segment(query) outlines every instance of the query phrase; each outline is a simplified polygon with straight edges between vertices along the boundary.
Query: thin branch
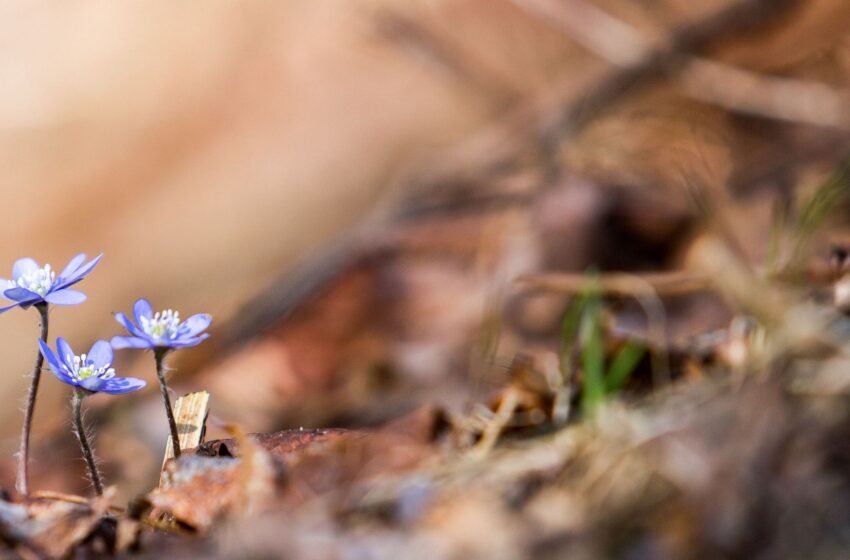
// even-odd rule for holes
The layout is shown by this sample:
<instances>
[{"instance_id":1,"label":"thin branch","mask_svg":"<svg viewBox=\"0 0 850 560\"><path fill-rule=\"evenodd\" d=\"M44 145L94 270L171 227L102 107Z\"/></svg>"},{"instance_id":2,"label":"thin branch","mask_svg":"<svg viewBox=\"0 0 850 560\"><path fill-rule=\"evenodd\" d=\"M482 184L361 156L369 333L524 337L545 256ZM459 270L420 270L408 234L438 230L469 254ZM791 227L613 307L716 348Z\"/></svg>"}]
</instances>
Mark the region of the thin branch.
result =
<instances>
[{"instance_id":1,"label":"thin branch","mask_svg":"<svg viewBox=\"0 0 850 560\"><path fill-rule=\"evenodd\" d=\"M762 75L711 60L692 58L677 76L677 82L684 93L697 100L722 107L730 111L780 120L850 131L850 91L836 89L824 84L788 78Z\"/></svg>"},{"instance_id":2,"label":"thin branch","mask_svg":"<svg viewBox=\"0 0 850 560\"><path fill-rule=\"evenodd\" d=\"M514 4L563 33L586 49L603 59L619 67L628 67L639 63L650 54L652 47L640 32L627 23L615 17L591 3L584 0L509 0Z\"/></svg>"},{"instance_id":3,"label":"thin branch","mask_svg":"<svg viewBox=\"0 0 850 560\"><path fill-rule=\"evenodd\" d=\"M690 273L676 271L653 273L639 275L622 273L601 274L594 277L594 284L597 289L608 295L639 297L646 295L648 290L659 296L667 296L687 294L708 289L712 286L706 277ZM569 294L577 294L587 289L588 279L586 274L560 273L522 275L516 281L523 289L555 292Z\"/></svg>"},{"instance_id":4,"label":"thin branch","mask_svg":"<svg viewBox=\"0 0 850 560\"><path fill-rule=\"evenodd\" d=\"M833 88L823 84L794 79L762 75L747 70L696 56L687 56L684 49L673 49L677 43L688 44L687 40L672 40L669 46L659 49L635 27L615 17L585 0L510 0L516 5L550 24L599 57L620 68L643 67L648 62L673 66L672 76L684 94L694 99L740 113L843 130L850 130L850 92ZM658 53L668 53L659 58Z\"/></svg>"}]
</instances>

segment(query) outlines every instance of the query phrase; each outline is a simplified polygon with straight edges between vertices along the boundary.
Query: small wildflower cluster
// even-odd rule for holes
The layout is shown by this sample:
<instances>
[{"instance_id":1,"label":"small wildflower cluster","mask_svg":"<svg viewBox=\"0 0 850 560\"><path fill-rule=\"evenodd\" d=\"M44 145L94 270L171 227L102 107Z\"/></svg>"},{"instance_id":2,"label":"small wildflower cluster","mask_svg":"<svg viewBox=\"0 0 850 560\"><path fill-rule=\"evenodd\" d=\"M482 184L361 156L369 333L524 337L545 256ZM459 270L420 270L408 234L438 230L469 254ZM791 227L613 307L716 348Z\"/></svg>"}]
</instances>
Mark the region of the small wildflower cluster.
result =
<instances>
[{"instance_id":1,"label":"small wildflower cluster","mask_svg":"<svg viewBox=\"0 0 850 560\"><path fill-rule=\"evenodd\" d=\"M49 264L41 266L32 258L22 258L14 263L11 280L0 279L2 296L14 303L0 307L0 314L15 307L38 309L41 317L41 336L38 342L39 349L28 396L22 433L17 475L17 488L24 495L28 494L28 464L29 438L43 360L47 361L50 369L56 378L73 388L72 397L75 429L93 486L98 495L103 493L103 484L82 421L81 403L86 396L99 392L114 395L129 393L145 387L146 381L132 377L118 377L112 365L114 357L113 349L133 348L154 350L158 380L163 398L172 438L173 449L177 457L180 453L178 435L164 374L164 357L170 350L195 346L210 336L204 332L213 321L208 314L196 314L181 322L178 311L170 309L155 313L147 299L136 300L133 310L134 323L122 313L116 313L116 318L131 336L114 336L110 342L98 339L87 353L77 354L63 337L56 338L55 352L47 343L48 333L48 305L75 305L86 301L86 294L69 288L84 279L101 260L102 254L88 262L84 253L73 258L57 276Z\"/></svg>"}]
</instances>

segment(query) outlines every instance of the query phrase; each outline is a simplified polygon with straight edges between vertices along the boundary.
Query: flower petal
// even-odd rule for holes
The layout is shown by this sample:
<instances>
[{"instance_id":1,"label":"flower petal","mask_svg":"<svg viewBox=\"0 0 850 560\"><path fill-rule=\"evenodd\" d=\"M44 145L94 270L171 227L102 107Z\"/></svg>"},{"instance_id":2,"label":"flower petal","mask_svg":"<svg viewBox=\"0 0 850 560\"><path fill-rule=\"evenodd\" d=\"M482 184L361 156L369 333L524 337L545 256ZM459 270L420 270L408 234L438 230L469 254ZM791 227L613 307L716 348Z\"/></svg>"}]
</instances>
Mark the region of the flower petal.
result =
<instances>
[{"instance_id":1,"label":"flower petal","mask_svg":"<svg viewBox=\"0 0 850 560\"><path fill-rule=\"evenodd\" d=\"M117 350L131 348L143 349L154 348L153 344L148 340L134 336L115 336L111 339L110 343L113 348Z\"/></svg>"},{"instance_id":2,"label":"flower petal","mask_svg":"<svg viewBox=\"0 0 850 560\"><path fill-rule=\"evenodd\" d=\"M73 361L75 354L68 342L63 337L58 337L56 341L56 346L59 360L67 369L72 370L73 368Z\"/></svg>"},{"instance_id":3,"label":"flower petal","mask_svg":"<svg viewBox=\"0 0 850 560\"><path fill-rule=\"evenodd\" d=\"M65 383L74 386L78 384L66 371L63 365L47 344L43 341L39 339L40 350L50 366L49 368L56 378Z\"/></svg>"},{"instance_id":4,"label":"flower petal","mask_svg":"<svg viewBox=\"0 0 850 560\"><path fill-rule=\"evenodd\" d=\"M137 325L141 327L141 323L140 318L144 317L148 319L152 318L153 314L152 306L148 300L144 298L141 298L135 302L133 310L135 320Z\"/></svg>"},{"instance_id":5,"label":"flower petal","mask_svg":"<svg viewBox=\"0 0 850 560\"><path fill-rule=\"evenodd\" d=\"M67 289L60 289L60 290L48 293L43 299L48 302L55 305L75 305L84 302L88 297L83 293L75 290Z\"/></svg>"},{"instance_id":6,"label":"flower petal","mask_svg":"<svg viewBox=\"0 0 850 560\"><path fill-rule=\"evenodd\" d=\"M106 380L104 380L96 376L92 376L74 382L75 384L89 391L96 392L100 391L102 387Z\"/></svg>"},{"instance_id":7,"label":"flower petal","mask_svg":"<svg viewBox=\"0 0 850 560\"><path fill-rule=\"evenodd\" d=\"M209 338L209 334L205 333L197 337L191 338L180 338L176 340L169 342L166 346L174 348L184 348L196 346L208 338Z\"/></svg>"},{"instance_id":8,"label":"flower petal","mask_svg":"<svg viewBox=\"0 0 850 560\"><path fill-rule=\"evenodd\" d=\"M181 329L185 329L180 334L184 336L191 337L197 335L208 328L212 321L211 315L207 314L197 314L190 317L181 325Z\"/></svg>"},{"instance_id":9,"label":"flower petal","mask_svg":"<svg viewBox=\"0 0 850 560\"><path fill-rule=\"evenodd\" d=\"M100 387L96 390L114 395L123 394L138 390L142 388L146 385L146 381L137 378L129 377L116 377L106 380L101 380Z\"/></svg>"},{"instance_id":10,"label":"flower petal","mask_svg":"<svg viewBox=\"0 0 850 560\"><path fill-rule=\"evenodd\" d=\"M3 313L15 307L18 307L19 304L17 303L11 305L0 308L0 313Z\"/></svg>"},{"instance_id":11,"label":"flower petal","mask_svg":"<svg viewBox=\"0 0 850 560\"><path fill-rule=\"evenodd\" d=\"M63 370L59 370L57 371L52 369L50 370L57 379L62 382L69 385L74 386L79 386L78 382Z\"/></svg>"},{"instance_id":12,"label":"flower petal","mask_svg":"<svg viewBox=\"0 0 850 560\"><path fill-rule=\"evenodd\" d=\"M113 351L111 345L106 340L98 340L93 345L87 355L87 357L92 363L96 370L111 365L113 358Z\"/></svg>"},{"instance_id":13,"label":"flower petal","mask_svg":"<svg viewBox=\"0 0 850 560\"><path fill-rule=\"evenodd\" d=\"M49 365L51 370L55 372L62 372L62 366L60 362L52 350L44 341L39 339L38 341L40 348L42 354L47 361Z\"/></svg>"},{"instance_id":14,"label":"flower petal","mask_svg":"<svg viewBox=\"0 0 850 560\"><path fill-rule=\"evenodd\" d=\"M42 296L36 293L21 287L16 287L5 290L3 293L6 298L16 301L19 303L32 302L42 299Z\"/></svg>"},{"instance_id":15,"label":"flower petal","mask_svg":"<svg viewBox=\"0 0 850 560\"><path fill-rule=\"evenodd\" d=\"M60 276L55 285L55 289L60 289L68 287L80 281L91 272L92 269L99 263L103 255L102 253L85 264L80 266L66 277Z\"/></svg>"},{"instance_id":16,"label":"flower petal","mask_svg":"<svg viewBox=\"0 0 850 560\"><path fill-rule=\"evenodd\" d=\"M58 276L60 280L70 277L82 264L86 258L86 253L80 253L72 258Z\"/></svg>"},{"instance_id":17,"label":"flower petal","mask_svg":"<svg viewBox=\"0 0 850 560\"><path fill-rule=\"evenodd\" d=\"M22 258L16 261L13 266L13 278L17 281L22 276L36 271L40 268L34 259L28 257L26 258Z\"/></svg>"},{"instance_id":18,"label":"flower petal","mask_svg":"<svg viewBox=\"0 0 850 560\"><path fill-rule=\"evenodd\" d=\"M144 334L124 313L120 312L115 312L114 316L116 320L120 324L130 333L135 336L144 338Z\"/></svg>"}]
</instances>

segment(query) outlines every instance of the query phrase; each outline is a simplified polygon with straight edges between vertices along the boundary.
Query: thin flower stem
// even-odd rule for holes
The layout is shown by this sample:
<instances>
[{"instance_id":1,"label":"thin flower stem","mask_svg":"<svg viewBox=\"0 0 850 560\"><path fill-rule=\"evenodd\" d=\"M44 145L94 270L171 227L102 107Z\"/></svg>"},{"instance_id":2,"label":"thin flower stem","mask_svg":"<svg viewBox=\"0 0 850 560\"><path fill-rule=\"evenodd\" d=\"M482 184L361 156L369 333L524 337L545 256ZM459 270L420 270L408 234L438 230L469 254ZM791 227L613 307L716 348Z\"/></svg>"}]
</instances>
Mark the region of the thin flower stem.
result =
<instances>
[{"instance_id":1,"label":"thin flower stem","mask_svg":"<svg viewBox=\"0 0 850 560\"><path fill-rule=\"evenodd\" d=\"M32 422L43 362L43 356L39 348L37 349L35 362L31 377L31 383L27 398L24 421L22 429L16 476L16 489L25 496L29 494L29 445ZM41 340L46 342L48 334L48 306L45 301L34 306L40 312Z\"/></svg>"},{"instance_id":2,"label":"thin flower stem","mask_svg":"<svg viewBox=\"0 0 850 560\"><path fill-rule=\"evenodd\" d=\"M81 410L83 398L87 395L79 390L73 390L72 403L75 427L75 431L80 444L83 455L86 462L90 479L97 495L100 496L103 494L103 486L101 477L96 464L93 452L88 440L83 422Z\"/></svg>"},{"instance_id":3,"label":"thin flower stem","mask_svg":"<svg viewBox=\"0 0 850 560\"><path fill-rule=\"evenodd\" d=\"M171 434L172 447L175 458L180 457L181 453L177 427L164 374L164 358L168 349L159 348L155 350L155 355L157 370L157 374Z\"/></svg>"}]
</instances>

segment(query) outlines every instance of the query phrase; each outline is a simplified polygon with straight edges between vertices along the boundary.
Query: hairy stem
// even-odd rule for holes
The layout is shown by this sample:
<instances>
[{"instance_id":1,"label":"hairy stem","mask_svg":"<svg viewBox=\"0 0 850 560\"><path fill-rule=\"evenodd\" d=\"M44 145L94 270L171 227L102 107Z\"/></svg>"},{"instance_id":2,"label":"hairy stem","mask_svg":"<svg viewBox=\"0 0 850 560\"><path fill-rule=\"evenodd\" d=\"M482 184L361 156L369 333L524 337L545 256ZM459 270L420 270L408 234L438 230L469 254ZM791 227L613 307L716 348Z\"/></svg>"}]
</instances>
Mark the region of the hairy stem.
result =
<instances>
[{"instance_id":1,"label":"hairy stem","mask_svg":"<svg viewBox=\"0 0 850 560\"><path fill-rule=\"evenodd\" d=\"M29 445L32 422L43 362L43 356L39 348L36 353L36 358L31 377L31 383L27 398L24 421L22 429L16 476L16 488L22 495L29 495ZM40 312L41 330L41 340L46 342L48 334L48 306L45 301L34 306Z\"/></svg>"},{"instance_id":2,"label":"hairy stem","mask_svg":"<svg viewBox=\"0 0 850 560\"><path fill-rule=\"evenodd\" d=\"M172 446L174 457L180 457L181 453L177 427L164 374L164 358L168 349L159 348L155 350L155 355L159 385L165 408L171 434Z\"/></svg>"},{"instance_id":3,"label":"hairy stem","mask_svg":"<svg viewBox=\"0 0 850 560\"><path fill-rule=\"evenodd\" d=\"M99 496L103 494L103 486L101 477L96 464L93 452L88 440L83 422L81 410L83 398L87 395L79 390L73 390L72 402L75 430L87 467L90 479L97 495Z\"/></svg>"}]
</instances>

